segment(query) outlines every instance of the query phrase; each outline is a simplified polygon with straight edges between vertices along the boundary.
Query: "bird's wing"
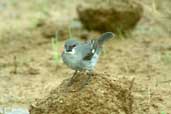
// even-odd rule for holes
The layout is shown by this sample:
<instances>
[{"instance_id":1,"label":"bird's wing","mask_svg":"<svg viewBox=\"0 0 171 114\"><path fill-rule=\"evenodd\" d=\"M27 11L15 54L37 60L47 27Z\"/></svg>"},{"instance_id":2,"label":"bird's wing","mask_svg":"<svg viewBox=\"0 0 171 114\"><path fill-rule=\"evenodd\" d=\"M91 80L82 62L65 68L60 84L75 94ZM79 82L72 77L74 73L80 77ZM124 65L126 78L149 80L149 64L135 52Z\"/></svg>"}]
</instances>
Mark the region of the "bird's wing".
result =
<instances>
[{"instance_id":1,"label":"bird's wing","mask_svg":"<svg viewBox=\"0 0 171 114\"><path fill-rule=\"evenodd\" d=\"M82 51L82 54L83 60L91 60L94 54L96 53L98 45L97 46L97 41L95 40L91 40L83 44L83 48L81 49L84 49L80 51Z\"/></svg>"},{"instance_id":2,"label":"bird's wing","mask_svg":"<svg viewBox=\"0 0 171 114\"><path fill-rule=\"evenodd\" d=\"M103 34L97 39L95 40L90 40L86 42L81 45L80 44L81 48L80 52L83 59L84 60L91 60L93 56L95 53L99 53L100 49L102 46L103 42L113 37L115 35L111 32L107 32Z\"/></svg>"}]
</instances>

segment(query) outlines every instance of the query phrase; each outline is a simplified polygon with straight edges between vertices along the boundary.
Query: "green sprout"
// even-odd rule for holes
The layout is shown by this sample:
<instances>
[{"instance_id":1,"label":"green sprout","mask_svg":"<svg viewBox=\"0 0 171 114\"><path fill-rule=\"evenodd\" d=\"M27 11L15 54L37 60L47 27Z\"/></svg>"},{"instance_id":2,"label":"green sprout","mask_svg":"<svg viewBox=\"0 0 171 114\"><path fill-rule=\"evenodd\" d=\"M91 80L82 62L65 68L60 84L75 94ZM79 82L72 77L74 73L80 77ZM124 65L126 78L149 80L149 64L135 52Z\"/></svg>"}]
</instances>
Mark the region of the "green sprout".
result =
<instances>
[{"instance_id":1,"label":"green sprout","mask_svg":"<svg viewBox=\"0 0 171 114\"><path fill-rule=\"evenodd\" d=\"M167 52L166 51L162 57L163 62L166 64L170 64L171 62L171 53Z\"/></svg>"},{"instance_id":2,"label":"green sprout","mask_svg":"<svg viewBox=\"0 0 171 114\"><path fill-rule=\"evenodd\" d=\"M71 28L71 26L69 26L68 29L69 34L69 38L73 38Z\"/></svg>"},{"instance_id":3,"label":"green sprout","mask_svg":"<svg viewBox=\"0 0 171 114\"><path fill-rule=\"evenodd\" d=\"M60 54L58 48L59 50L59 45L58 36L57 31L54 38L52 38L52 42L53 54L53 58L55 62L55 64L59 64L60 58Z\"/></svg>"},{"instance_id":4,"label":"green sprout","mask_svg":"<svg viewBox=\"0 0 171 114\"><path fill-rule=\"evenodd\" d=\"M161 114L165 114L165 112L161 112Z\"/></svg>"},{"instance_id":5,"label":"green sprout","mask_svg":"<svg viewBox=\"0 0 171 114\"><path fill-rule=\"evenodd\" d=\"M61 57L59 51L59 44L60 46L58 39L58 34L56 31L55 37L53 37L51 42L53 51L53 59L56 65L59 64ZM69 38L73 38L72 37L71 27L68 27L69 37Z\"/></svg>"}]
</instances>

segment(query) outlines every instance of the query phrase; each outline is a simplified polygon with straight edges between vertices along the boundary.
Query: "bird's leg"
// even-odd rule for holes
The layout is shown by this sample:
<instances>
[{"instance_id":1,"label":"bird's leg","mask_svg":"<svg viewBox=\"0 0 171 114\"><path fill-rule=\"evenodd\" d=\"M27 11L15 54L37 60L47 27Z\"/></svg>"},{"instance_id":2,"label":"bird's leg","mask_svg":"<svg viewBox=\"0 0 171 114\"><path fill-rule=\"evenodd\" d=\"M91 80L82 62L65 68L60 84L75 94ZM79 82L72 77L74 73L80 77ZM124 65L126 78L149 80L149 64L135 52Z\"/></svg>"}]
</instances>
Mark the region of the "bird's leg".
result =
<instances>
[{"instance_id":1,"label":"bird's leg","mask_svg":"<svg viewBox=\"0 0 171 114\"><path fill-rule=\"evenodd\" d=\"M71 79L73 81L76 77L78 71L76 70L73 75Z\"/></svg>"},{"instance_id":2,"label":"bird's leg","mask_svg":"<svg viewBox=\"0 0 171 114\"><path fill-rule=\"evenodd\" d=\"M91 78L93 75L93 71L90 71L87 73L88 77L86 80L85 84L87 85L91 80Z\"/></svg>"},{"instance_id":3,"label":"bird's leg","mask_svg":"<svg viewBox=\"0 0 171 114\"><path fill-rule=\"evenodd\" d=\"M76 69L68 84L68 86L71 86L73 84L74 80L76 77L78 71Z\"/></svg>"},{"instance_id":4,"label":"bird's leg","mask_svg":"<svg viewBox=\"0 0 171 114\"><path fill-rule=\"evenodd\" d=\"M88 84L91 80L92 75L93 77L93 72L91 71L90 70L87 74L88 77L87 78L82 84L81 88L79 89L82 89L85 85L89 85Z\"/></svg>"}]
</instances>

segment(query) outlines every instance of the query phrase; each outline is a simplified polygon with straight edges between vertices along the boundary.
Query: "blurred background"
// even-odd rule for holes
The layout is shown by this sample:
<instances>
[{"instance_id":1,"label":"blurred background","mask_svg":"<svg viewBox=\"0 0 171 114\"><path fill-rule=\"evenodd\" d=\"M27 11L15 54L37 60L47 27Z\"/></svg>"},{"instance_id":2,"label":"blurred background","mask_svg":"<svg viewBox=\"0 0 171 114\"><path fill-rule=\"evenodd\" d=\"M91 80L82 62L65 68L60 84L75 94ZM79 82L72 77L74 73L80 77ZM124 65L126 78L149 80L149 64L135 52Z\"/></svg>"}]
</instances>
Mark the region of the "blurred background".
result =
<instances>
[{"instance_id":1,"label":"blurred background","mask_svg":"<svg viewBox=\"0 0 171 114\"><path fill-rule=\"evenodd\" d=\"M160 113L167 114L171 113L171 47L171 0L0 0L0 114L27 114L27 107L36 99L46 95L52 88L57 86L65 79L72 75L73 71L65 66L62 62L60 55L63 49L63 45L66 39L73 37L83 41L90 39L98 38L101 33L109 31L116 33L116 38L105 44L103 52L99 62L97 65L95 72L107 72L115 75L118 77L124 76L129 77L136 77L136 83L140 84L147 93L138 93L141 97L148 100L149 89L151 93L150 95L151 100L149 105L141 106L151 113Z\"/></svg>"}]
</instances>

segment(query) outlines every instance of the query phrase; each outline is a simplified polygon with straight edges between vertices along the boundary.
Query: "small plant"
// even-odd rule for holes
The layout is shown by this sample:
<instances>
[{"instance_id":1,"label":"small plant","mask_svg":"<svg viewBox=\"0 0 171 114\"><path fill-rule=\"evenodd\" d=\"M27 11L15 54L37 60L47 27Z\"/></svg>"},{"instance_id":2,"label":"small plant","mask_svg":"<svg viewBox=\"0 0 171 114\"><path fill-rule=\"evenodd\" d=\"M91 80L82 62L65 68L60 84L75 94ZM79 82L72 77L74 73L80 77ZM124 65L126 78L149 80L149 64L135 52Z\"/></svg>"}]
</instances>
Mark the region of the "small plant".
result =
<instances>
[{"instance_id":1,"label":"small plant","mask_svg":"<svg viewBox=\"0 0 171 114\"><path fill-rule=\"evenodd\" d=\"M171 53L167 52L166 52L162 55L162 59L165 64L170 64L171 62Z\"/></svg>"},{"instance_id":2,"label":"small plant","mask_svg":"<svg viewBox=\"0 0 171 114\"><path fill-rule=\"evenodd\" d=\"M36 7L38 10L39 11L45 15L48 16L49 14L49 1L47 0L41 0L43 1L38 1L37 3L37 7Z\"/></svg>"},{"instance_id":3,"label":"small plant","mask_svg":"<svg viewBox=\"0 0 171 114\"><path fill-rule=\"evenodd\" d=\"M55 64L59 64L60 59L59 46L58 36L57 31L54 38L52 38L52 42L53 54L53 58L55 62Z\"/></svg>"},{"instance_id":4,"label":"small plant","mask_svg":"<svg viewBox=\"0 0 171 114\"><path fill-rule=\"evenodd\" d=\"M69 38L73 38L71 28L71 26L69 26L68 29L69 34Z\"/></svg>"},{"instance_id":5,"label":"small plant","mask_svg":"<svg viewBox=\"0 0 171 114\"><path fill-rule=\"evenodd\" d=\"M118 27L116 31L118 38L118 39L123 40L129 37L131 37L131 35L130 31L123 31L121 27L119 27L119 29Z\"/></svg>"},{"instance_id":6,"label":"small plant","mask_svg":"<svg viewBox=\"0 0 171 114\"><path fill-rule=\"evenodd\" d=\"M56 65L58 65L60 61L61 57L59 51L59 46L60 44L58 40L58 34L57 31L54 38L52 38L52 43L51 41L53 52L53 58ZM68 26L69 38L72 38L71 28L69 27Z\"/></svg>"},{"instance_id":7,"label":"small plant","mask_svg":"<svg viewBox=\"0 0 171 114\"><path fill-rule=\"evenodd\" d=\"M161 112L161 114L167 114L165 112Z\"/></svg>"},{"instance_id":8,"label":"small plant","mask_svg":"<svg viewBox=\"0 0 171 114\"><path fill-rule=\"evenodd\" d=\"M18 65L17 56L14 56L13 59L13 70L10 72L13 74L17 74L18 72Z\"/></svg>"}]
</instances>

